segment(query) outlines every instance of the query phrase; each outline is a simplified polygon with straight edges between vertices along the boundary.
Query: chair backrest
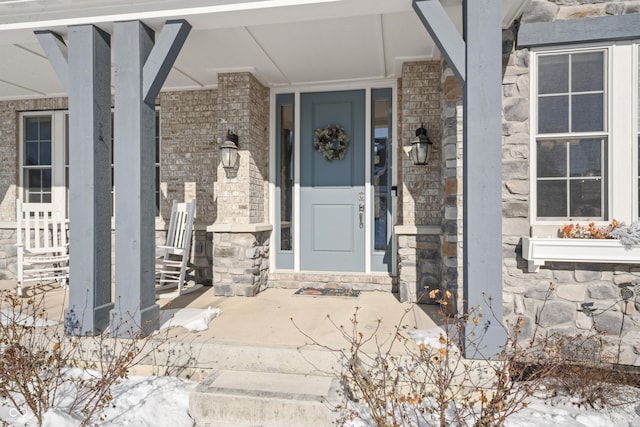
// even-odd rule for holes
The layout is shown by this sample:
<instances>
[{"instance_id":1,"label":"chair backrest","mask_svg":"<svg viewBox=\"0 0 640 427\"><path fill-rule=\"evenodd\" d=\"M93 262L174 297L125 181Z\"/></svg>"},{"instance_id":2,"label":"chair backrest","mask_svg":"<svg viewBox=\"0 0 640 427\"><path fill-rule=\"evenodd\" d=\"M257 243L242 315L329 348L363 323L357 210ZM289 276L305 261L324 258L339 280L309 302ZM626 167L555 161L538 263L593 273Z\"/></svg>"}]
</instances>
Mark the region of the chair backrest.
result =
<instances>
[{"instance_id":1,"label":"chair backrest","mask_svg":"<svg viewBox=\"0 0 640 427\"><path fill-rule=\"evenodd\" d=\"M175 201L173 202L171 215L167 234L167 238L165 246L173 249L174 250L184 250L188 251L190 249L192 232L195 214L196 205L196 201L194 200L188 203L179 203Z\"/></svg>"},{"instance_id":2,"label":"chair backrest","mask_svg":"<svg viewBox=\"0 0 640 427\"><path fill-rule=\"evenodd\" d=\"M64 216L60 210L55 208L53 204L43 203L24 203L20 200L16 200L17 236L17 243L26 249L32 251L46 251L58 248L65 248L67 245L67 237L66 222Z\"/></svg>"}]
</instances>

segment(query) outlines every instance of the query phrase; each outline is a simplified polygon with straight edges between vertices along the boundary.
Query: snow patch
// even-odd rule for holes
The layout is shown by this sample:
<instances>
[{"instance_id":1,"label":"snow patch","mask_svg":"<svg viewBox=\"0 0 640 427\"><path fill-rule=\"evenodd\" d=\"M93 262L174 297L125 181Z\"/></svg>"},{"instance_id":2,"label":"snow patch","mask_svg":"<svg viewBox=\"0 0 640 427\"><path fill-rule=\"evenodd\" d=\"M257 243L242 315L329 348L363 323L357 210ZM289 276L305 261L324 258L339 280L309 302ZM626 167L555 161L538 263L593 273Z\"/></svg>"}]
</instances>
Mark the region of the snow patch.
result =
<instances>
[{"instance_id":1,"label":"snow patch","mask_svg":"<svg viewBox=\"0 0 640 427\"><path fill-rule=\"evenodd\" d=\"M221 314L221 309L209 307L205 309L188 308L161 310L160 313L160 330L172 327L182 327L190 331L202 331L208 329L209 322Z\"/></svg>"}]
</instances>

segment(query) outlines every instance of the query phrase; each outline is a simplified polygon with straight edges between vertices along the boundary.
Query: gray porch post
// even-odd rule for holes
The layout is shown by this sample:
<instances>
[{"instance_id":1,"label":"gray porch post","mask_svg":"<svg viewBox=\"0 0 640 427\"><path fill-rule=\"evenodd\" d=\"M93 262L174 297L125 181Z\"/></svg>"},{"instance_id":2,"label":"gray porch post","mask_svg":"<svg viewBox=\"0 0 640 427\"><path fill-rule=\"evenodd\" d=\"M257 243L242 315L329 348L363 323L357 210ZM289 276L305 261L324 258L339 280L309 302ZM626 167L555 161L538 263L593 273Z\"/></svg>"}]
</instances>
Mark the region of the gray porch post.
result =
<instances>
[{"instance_id":1,"label":"gray porch post","mask_svg":"<svg viewBox=\"0 0 640 427\"><path fill-rule=\"evenodd\" d=\"M114 24L115 107L115 162L115 307L112 312L111 334L116 336L146 335L159 327L159 307L155 302L155 152L154 144L155 130L155 100L191 28L187 21L167 21L154 47L154 32L139 21L118 22Z\"/></svg>"},{"instance_id":2,"label":"gray porch post","mask_svg":"<svg viewBox=\"0 0 640 427\"><path fill-rule=\"evenodd\" d=\"M501 85L502 75L501 0L463 0L464 39L460 37L438 0L414 0L413 7L456 75L463 83L464 116L463 121L463 272L464 311L468 312L478 306L482 307L484 314L473 342L465 342L465 357L491 357L497 354L505 343L505 330L503 326L502 285L502 205L501 190L502 128L501 121L502 111ZM459 53L464 46L464 56Z\"/></svg>"},{"instance_id":3,"label":"gray porch post","mask_svg":"<svg viewBox=\"0 0 640 427\"><path fill-rule=\"evenodd\" d=\"M113 306L111 299L111 225L110 150L111 146L110 53L110 36L93 25L69 26L69 52L61 38L49 31L35 33L69 95L69 170L70 272L69 305L65 312L65 333L77 335L97 334L105 330L109 323L109 313Z\"/></svg>"},{"instance_id":4,"label":"gray porch post","mask_svg":"<svg viewBox=\"0 0 640 427\"><path fill-rule=\"evenodd\" d=\"M474 307L481 306L484 313L480 325L479 339L476 346L465 344L466 357L491 356L498 354L505 342L506 336L503 324L502 243L502 82L502 37L501 28L502 0L464 0L463 12L464 32L466 43L466 79L463 89L464 116L463 121L463 178L464 184L463 201L463 256L465 308L466 313Z\"/></svg>"}]
</instances>

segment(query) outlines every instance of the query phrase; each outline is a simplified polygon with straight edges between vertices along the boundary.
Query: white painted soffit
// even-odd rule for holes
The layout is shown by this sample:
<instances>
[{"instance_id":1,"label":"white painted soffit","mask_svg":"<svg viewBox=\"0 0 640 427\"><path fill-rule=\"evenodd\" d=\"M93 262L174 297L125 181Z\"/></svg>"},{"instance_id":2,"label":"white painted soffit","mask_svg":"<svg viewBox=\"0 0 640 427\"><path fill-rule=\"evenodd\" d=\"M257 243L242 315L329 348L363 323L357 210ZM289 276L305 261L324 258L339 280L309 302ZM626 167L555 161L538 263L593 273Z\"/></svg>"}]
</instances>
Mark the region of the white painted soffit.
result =
<instances>
[{"instance_id":1,"label":"white painted soffit","mask_svg":"<svg viewBox=\"0 0 640 427\"><path fill-rule=\"evenodd\" d=\"M131 20L142 20L153 28L168 19L186 18L192 25L202 28L225 28L246 25L284 23L293 21L323 19L368 14L389 13L410 10L411 0L217 0L67 0L0 0L0 30L12 30L63 27L70 25L93 24L110 26L111 22Z\"/></svg>"},{"instance_id":2,"label":"white painted soffit","mask_svg":"<svg viewBox=\"0 0 640 427\"><path fill-rule=\"evenodd\" d=\"M64 95L64 91L33 34L34 30L50 29L66 37L67 26L92 23L111 34L113 21L139 19L158 32L167 19L186 19L193 28L162 90L184 90L216 87L218 72L251 71L265 85L272 87L321 83L390 79L399 77L399 65L405 61L437 59L440 55L412 8L412 0L165 0L0 0L0 96L0 100ZM461 31L461 0L441 0L443 8ZM528 0L503 0L503 20L519 12Z\"/></svg>"}]
</instances>

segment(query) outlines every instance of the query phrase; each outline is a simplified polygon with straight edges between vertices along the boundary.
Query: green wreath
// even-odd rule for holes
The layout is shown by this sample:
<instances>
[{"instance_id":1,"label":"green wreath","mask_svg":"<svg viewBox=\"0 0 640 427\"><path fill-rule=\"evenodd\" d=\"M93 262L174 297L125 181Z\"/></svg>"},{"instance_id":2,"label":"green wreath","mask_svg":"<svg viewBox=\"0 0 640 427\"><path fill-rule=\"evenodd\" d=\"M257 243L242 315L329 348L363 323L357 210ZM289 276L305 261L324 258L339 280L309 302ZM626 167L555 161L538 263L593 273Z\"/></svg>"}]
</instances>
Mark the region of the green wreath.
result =
<instances>
[{"instance_id":1,"label":"green wreath","mask_svg":"<svg viewBox=\"0 0 640 427\"><path fill-rule=\"evenodd\" d=\"M325 160L330 161L337 159L342 159L345 157L349 143L349 137L344 133L344 128L338 125L331 125L324 128L319 128L314 131L314 149L322 154Z\"/></svg>"}]
</instances>

